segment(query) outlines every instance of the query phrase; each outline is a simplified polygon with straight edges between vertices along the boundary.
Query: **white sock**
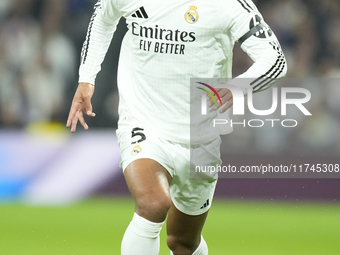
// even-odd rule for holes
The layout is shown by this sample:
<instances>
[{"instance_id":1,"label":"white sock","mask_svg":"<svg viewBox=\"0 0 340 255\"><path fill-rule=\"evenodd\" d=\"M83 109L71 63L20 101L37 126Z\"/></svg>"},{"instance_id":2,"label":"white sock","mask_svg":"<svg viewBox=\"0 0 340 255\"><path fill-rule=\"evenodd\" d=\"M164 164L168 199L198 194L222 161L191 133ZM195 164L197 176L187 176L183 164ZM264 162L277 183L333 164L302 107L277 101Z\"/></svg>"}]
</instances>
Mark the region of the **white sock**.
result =
<instances>
[{"instance_id":1,"label":"white sock","mask_svg":"<svg viewBox=\"0 0 340 255\"><path fill-rule=\"evenodd\" d=\"M208 248L206 243L202 235L201 237L201 241L199 245L192 255L208 255ZM170 255L174 255L172 251L170 251Z\"/></svg>"},{"instance_id":2,"label":"white sock","mask_svg":"<svg viewBox=\"0 0 340 255\"><path fill-rule=\"evenodd\" d=\"M121 250L121 255L158 255L160 247L160 239L159 234L164 223L165 222L157 223L151 222L135 213L134 214L133 218L128 227L125 233L122 241Z\"/></svg>"},{"instance_id":3,"label":"white sock","mask_svg":"<svg viewBox=\"0 0 340 255\"><path fill-rule=\"evenodd\" d=\"M208 248L207 244L204 239L202 235L201 237L201 241L199 245L192 255L208 255Z\"/></svg>"}]
</instances>

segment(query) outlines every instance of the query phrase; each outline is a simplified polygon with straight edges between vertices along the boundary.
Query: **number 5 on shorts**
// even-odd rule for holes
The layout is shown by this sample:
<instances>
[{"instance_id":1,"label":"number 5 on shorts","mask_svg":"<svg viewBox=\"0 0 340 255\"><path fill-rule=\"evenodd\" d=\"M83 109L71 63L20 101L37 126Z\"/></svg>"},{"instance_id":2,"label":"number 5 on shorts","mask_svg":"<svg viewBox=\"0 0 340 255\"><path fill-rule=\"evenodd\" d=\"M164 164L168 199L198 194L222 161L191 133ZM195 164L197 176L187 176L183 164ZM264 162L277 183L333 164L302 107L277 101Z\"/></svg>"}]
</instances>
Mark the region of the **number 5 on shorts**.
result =
<instances>
[{"instance_id":1,"label":"number 5 on shorts","mask_svg":"<svg viewBox=\"0 0 340 255\"><path fill-rule=\"evenodd\" d=\"M140 139L136 141L130 143L132 144L139 143L147 139L146 138L146 137L144 133L140 132L137 131L143 131L144 129L137 127L136 127L132 129L131 134L132 134L131 137L132 138L136 136L140 136Z\"/></svg>"}]
</instances>

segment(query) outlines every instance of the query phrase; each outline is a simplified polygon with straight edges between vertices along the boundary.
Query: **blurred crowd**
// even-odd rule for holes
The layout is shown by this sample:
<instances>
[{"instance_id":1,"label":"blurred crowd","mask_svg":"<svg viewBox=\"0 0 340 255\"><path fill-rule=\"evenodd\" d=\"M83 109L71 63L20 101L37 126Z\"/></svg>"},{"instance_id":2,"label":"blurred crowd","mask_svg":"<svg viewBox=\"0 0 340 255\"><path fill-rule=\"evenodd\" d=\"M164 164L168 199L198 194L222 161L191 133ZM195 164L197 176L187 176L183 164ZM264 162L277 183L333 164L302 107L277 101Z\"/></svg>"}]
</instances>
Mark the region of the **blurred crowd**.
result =
<instances>
[{"instance_id":1,"label":"blurred crowd","mask_svg":"<svg viewBox=\"0 0 340 255\"><path fill-rule=\"evenodd\" d=\"M65 92L70 84L74 80L76 60L76 53L73 41L64 34L66 6L64 1L49 1L20 0L16 1L2 1L0 8L1 21L0 34L0 118L3 127L21 127L33 122L47 122L59 118L65 103Z\"/></svg>"},{"instance_id":2,"label":"blurred crowd","mask_svg":"<svg viewBox=\"0 0 340 255\"><path fill-rule=\"evenodd\" d=\"M24 128L33 123L65 122L73 95L77 85L79 58L82 45L86 34L87 28L96 0L0 0L0 128ZM288 77L340 78L340 1L336 0L256 0L255 2L265 18L278 37L288 61ZM89 122L92 127L115 127L117 118L117 102L116 73L119 48L119 43L112 43L101 73L98 77L98 87L93 102L97 115L96 119ZM317 146L334 150L334 143L339 142L339 126L326 127L314 118L314 122L304 120L300 130L308 131L314 137L319 137L317 141L311 141L301 132L288 133L295 138L287 140L285 135L278 140L280 144L290 140L299 141L307 147L313 142ZM339 89L323 90L322 86L313 86L313 94L317 118L338 124L340 116L338 104L340 93ZM234 58L234 76L249 68L252 61L236 46ZM269 146L263 143L266 132L251 131L242 137L245 143L251 143L254 147ZM119 25L114 40L119 41L126 30L123 20ZM287 149L287 146L274 146L278 151Z\"/></svg>"},{"instance_id":3,"label":"blurred crowd","mask_svg":"<svg viewBox=\"0 0 340 255\"><path fill-rule=\"evenodd\" d=\"M65 122L72 97L77 84L77 70L81 48L86 34L88 23L92 13L95 1L91 0L1 0L0 5L0 127L7 128L22 128L32 123ZM105 125L105 121L100 124Z\"/></svg>"},{"instance_id":4,"label":"blurred crowd","mask_svg":"<svg viewBox=\"0 0 340 255\"><path fill-rule=\"evenodd\" d=\"M299 125L295 128L287 128L281 127L273 128L269 125L259 128L249 128L236 127L232 135L224 137L225 141L221 150L229 154L257 153L295 155L302 157L308 155L315 155L336 156L340 155L340 41L340 1L336 0L257 0L256 2L259 9L279 39L288 62L288 70L287 77L275 86L280 87L304 87L311 92L312 100L305 106L314 115L310 117L302 115L298 108L290 109L290 116L280 116L280 112L275 112L276 116L271 115L270 118L281 119L296 119ZM257 100L260 109L264 101L268 103L261 109L269 109L271 105L271 93L260 93L254 96ZM246 70L250 63L246 64L247 58L243 58L236 66L240 69L233 70L237 73ZM248 119L263 119L249 114ZM236 54L234 61L239 59ZM241 54L240 50L236 51Z\"/></svg>"}]
</instances>

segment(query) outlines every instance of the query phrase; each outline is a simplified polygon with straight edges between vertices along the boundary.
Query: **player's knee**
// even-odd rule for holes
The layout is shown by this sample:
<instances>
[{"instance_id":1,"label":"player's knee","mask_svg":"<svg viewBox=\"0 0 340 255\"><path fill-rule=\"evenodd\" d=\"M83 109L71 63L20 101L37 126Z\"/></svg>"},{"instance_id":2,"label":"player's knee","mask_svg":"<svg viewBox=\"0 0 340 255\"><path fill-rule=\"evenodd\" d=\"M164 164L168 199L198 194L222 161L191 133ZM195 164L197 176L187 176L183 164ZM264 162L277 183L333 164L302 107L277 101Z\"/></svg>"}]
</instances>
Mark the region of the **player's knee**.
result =
<instances>
[{"instance_id":1,"label":"player's knee","mask_svg":"<svg viewBox=\"0 0 340 255\"><path fill-rule=\"evenodd\" d=\"M169 235L167 239L167 244L169 248L174 254L175 255L190 255L196 250L199 241L194 239L185 238L173 235Z\"/></svg>"},{"instance_id":2,"label":"player's knee","mask_svg":"<svg viewBox=\"0 0 340 255\"><path fill-rule=\"evenodd\" d=\"M171 201L170 203L170 198L165 197L161 199L157 199L147 198L137 202L136 205L136 212L141 216L151 221L156 222L161 222L165 220L167 214L170 207Z\"/></svg>"}]
</instances>

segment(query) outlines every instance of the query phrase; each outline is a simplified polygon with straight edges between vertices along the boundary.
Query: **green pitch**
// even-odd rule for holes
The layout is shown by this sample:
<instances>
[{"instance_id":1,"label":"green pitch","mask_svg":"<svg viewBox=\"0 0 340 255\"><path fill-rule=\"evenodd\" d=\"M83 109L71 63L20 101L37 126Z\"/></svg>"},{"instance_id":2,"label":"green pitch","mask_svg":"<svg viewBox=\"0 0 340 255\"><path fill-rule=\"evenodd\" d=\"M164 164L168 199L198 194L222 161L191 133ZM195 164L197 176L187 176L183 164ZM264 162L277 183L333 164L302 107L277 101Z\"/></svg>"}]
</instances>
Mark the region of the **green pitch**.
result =
<instances>
[{"instance_id":1,"label":"green pitch","mask_svg":"<svg viewBox=\"0 0 340 255\"><path fill-rule=\"evenodd\" d=\"M214 202L204 230L204 235L209 247L211 255L300 255L331 255L340 254L340 204L334 204L263 202L242 202L221 200ZM134 206L132 200L126 199L92 199L69 206L59 207L31 207L19 204L0 205L0 254L9 255L71 255L75 254L84 255L120 255L120 242L125 229L132 217ZM163 228L161 236L161 255L169 255L165 240L165 228Z\"/></svg>"}]
</instances>

